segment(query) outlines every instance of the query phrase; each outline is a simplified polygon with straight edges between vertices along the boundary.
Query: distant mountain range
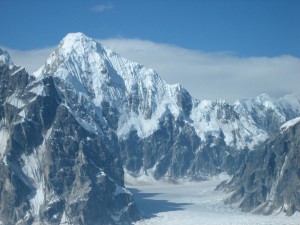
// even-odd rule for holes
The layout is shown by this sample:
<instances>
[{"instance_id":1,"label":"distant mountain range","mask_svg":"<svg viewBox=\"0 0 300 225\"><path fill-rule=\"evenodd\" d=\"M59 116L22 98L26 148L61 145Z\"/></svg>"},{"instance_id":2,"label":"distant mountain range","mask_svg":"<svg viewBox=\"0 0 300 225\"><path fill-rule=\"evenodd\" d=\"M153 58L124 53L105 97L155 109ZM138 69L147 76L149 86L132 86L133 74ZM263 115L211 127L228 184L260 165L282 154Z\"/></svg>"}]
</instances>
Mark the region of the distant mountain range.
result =
<instances>
[{"instance_id":1,"label":"distant mountain range","mask_svg":"<svg viewBox=\"0 0 300 225\"><path fill-rule=\"evenodd\" d=\"M290 94L276 100L265 94L249 100L239 100L231 105L222 100L214 101L193 99L187 90L178 84L170 85L163 81L155 71L123 58L82 33L67 34L42 67L32 75L28 74L24 68L15 66L6 51L0 49L0 138L0 224L71 224L128 224L141 217L133 198L124 186L124 170L134 176L148 175L156 179L174 181L178 179L199 180L224 172L235 175L230 186L231 190L241 187L244 181L237 177L247 178L242 171L255 169L249 159L253 155L263 153L261 145L271 147L272 138L285 122L300 116L300 96ZM299 209L297 204L292 203L286 209L289 215ZM296 169L297 160L291 162L291 170ZM269 185L277 181L270 176ZM293 183L299 185L299 179L294 178ZM268 198L263 198L259 203L263 204ZM246 208L252 209L250 202ZM290 193L295 194L295 188Z\"/></svg>"}]
</instances>

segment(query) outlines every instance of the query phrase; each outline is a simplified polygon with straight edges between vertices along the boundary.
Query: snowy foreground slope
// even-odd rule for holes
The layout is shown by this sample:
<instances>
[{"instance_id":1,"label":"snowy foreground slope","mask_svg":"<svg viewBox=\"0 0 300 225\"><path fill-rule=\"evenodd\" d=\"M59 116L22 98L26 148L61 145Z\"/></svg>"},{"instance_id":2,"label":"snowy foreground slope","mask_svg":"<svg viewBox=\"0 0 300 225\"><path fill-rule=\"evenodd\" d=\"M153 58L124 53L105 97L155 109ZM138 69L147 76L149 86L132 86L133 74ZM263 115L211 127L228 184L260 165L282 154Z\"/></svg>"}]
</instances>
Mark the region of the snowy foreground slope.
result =
<instances>
[{"instance_id":1,"label":"snowy foreground slope","mask_svg":"<svg viewBox=\"0 0 300 225\"><path fill-rule=\"evenodd\" d=\"M160 182L152 183L154 182L148 183L144 179L144 183L134 182L130 181L135 185L127 185L134 196L139 207L146 217L147 218L133 224L138 225L155 225L159 224L178 225L236 225L299 225L300 221L300 214L298 213L290 217L285 216L285 214L281 213L277 214L275 213L269 216L256 215L243 212L236 208L233 208L228 205L225 205L223 200L229 196L223 192L214 190L217 185L224 180L224 176L218 176L206 181L197 183L189 182L174 185Z\"/></svg>"}]
</instances>

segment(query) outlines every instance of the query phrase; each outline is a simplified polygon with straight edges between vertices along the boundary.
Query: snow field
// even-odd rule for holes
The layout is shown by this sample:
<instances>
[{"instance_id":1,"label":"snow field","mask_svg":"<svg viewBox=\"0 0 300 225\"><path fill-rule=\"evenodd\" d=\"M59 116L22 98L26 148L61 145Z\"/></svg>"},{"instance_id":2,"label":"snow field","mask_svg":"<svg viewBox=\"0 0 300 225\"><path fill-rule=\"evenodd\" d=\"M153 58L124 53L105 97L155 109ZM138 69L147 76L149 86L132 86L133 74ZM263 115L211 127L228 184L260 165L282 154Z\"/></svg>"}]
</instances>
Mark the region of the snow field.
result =
<instances>
[{"instance_id":1,"label":"snow field","mask_svg":"<svg viewBox=\"0 0 300 225\"><path fill-rule=\"evenodd\" d=\"M155 225L159 224L178 225L199 225L197 224L206 225L300 225L300 215L299 213L291 217L288 217L283 214L265 216L242 212L238 209L224 204L223 201L228 195L222 191L214 191L215 188L225 177L218 177L210 180L197 183L189 182L174 185L166 183L159 182L152 184L143 182L142 185L137 184L127 186L134 196L139 208L145 217L146 218L133 224L135 225Z\"/></svg>"}]
</instances>

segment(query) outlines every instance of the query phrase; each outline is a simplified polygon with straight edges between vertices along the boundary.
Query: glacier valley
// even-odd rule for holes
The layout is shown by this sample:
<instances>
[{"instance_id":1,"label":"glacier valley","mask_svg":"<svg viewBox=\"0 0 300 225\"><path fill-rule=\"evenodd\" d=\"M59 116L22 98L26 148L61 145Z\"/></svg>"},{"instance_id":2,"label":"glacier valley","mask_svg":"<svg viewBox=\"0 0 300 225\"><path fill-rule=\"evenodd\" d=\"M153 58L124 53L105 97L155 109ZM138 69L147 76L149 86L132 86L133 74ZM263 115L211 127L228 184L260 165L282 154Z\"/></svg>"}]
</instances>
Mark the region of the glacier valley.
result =
<instances>
[{"instance_id":1,"label":"glacier valley","mask_svg":"<svg viewBox=\"0 0 300 225\"><path fill-rule=\"evenodd\" d=\"M215 188L218 184L229 177L221 174L206 181L198 182L186 182L174 184L159 182L155 182L146 179L137 182L129 179L134 185L129 183L127 186L134 196L141 210L145 215L146 218L133 224L136 225L155 225L159 224L178 225L199 225L197 224L206 225L298 225L300 220L300 212L290 217L286 217L283 213L277 212L269 216L265 216L257 214L251 214L243 212L235 207L224 204L224 199L229 196L223 191L216 191Z\"/></svg>"}]
</instances>

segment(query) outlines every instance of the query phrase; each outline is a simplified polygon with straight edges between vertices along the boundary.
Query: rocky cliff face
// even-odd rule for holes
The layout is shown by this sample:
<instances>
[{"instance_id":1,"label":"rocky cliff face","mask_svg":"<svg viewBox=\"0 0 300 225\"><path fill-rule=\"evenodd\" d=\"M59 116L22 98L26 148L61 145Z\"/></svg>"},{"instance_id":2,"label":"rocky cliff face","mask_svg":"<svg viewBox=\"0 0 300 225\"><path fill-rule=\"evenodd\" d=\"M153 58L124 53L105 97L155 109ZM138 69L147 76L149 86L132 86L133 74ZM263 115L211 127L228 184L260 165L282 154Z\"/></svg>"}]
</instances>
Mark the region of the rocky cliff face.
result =
<instances>
[{"instance_id":1,"label":"rocky cliff face","mask_svg":"<svg viewBox=\"0 0 300 225\"><path fill-rule=\"evenodd\" d=\"M79 224L127 224L139 218L139 214L131 194L124 188L123 169L118 150L117 136L99 121L99 127L92 129L88 123L83 120L85 114L89 114L87 119L93 119L93 113L85 111L89 108L81 106L86 102L76 93L72 93L72 98L82 100L82 105L73 105L68 98L69 90L64 79L52 76L44 76L38 79L28 75L24 68L12 66L2 62L0 66L0 135L1 139L0 150L0 222L5 225L22 224ZM61 92L62 87L67 91ZM78 117L79 112L82 116Z\"/></svg>"},{"instance_id":2,"label":"rocky cliff face","mask_svg":"<svg viewBox=\"0 0 300 225\"><path fill-rule=\"evenodd\" d=\"M292 215L295 211L300 211L300 196L299 192L300 184L300 117L295 119L284 124L280 129L280 131L275 134L256 150L249 153L245 163L237 174L224 187L229 191L233 191L233 193L227 202L233 204L238 204L243 210L266 214L283 211L288 215Z\"/></svg>"}]
</instances>

